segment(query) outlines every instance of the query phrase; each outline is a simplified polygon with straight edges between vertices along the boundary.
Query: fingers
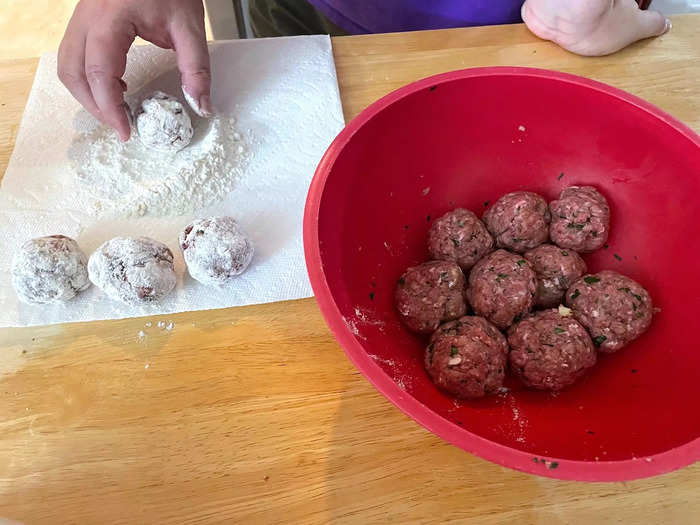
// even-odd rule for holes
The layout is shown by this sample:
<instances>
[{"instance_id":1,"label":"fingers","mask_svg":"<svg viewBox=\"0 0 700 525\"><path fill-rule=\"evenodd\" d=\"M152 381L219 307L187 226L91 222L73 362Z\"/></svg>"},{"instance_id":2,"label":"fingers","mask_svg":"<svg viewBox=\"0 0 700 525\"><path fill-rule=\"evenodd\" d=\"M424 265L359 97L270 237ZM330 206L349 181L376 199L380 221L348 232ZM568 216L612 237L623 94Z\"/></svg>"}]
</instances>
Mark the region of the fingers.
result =
<instances>
[{"instance_id":1,"label":"fingers","mask_svg":"<svg viewBox=\"0 0 700 525\"><path fill-rule=\"evenodd\" d=\"M93 98L92 93L85 74L85 48L86 34L78 25L75 14L70 21L58 50L58 68L57 73L59 78L76 100L89 112L98 119L102 121L102 116Z\"/></svg>"},{"instance_id":2,"label":"fingers","mask_svg":"<svg viewBox=\"0 0 700 525\"><path fill-rule=\"evenodd\" d=\"M637 9L635 18L635 31L631 42L650 37L659 36L667 32L671 27L671 21L659 12L651 10L641 10Z\"/></svg>"},{"instance_id":3,"label":"fingers","mask_svg":"<svg viewBox=\"0 0 700 525\"><path fill-rule=\"evenodd\" d=\"M87 33L85 48L85 61L84 70L94 101L106 123L112 126L123 140L128 140L130 133L130 127L124 103L124 83L121 79L126 67L126 55L134 37L133 31L128 28L114 27L111 31L95 30Z\"/></svg>"},{"instance_id":4,"label":"fingers","mask_svg":"<svg viewBox=\"0 0 700 525\"><path fill-rule=\"evenodd\" d=\"M209 117L213 115L213 110L210 95L210 61L204 28L203 9L201 15L195 19L175 20L171 26L170 35L177 57L177 62L181 75L183 93L187 101L195 112L200 116Z\"/></svg>"},{"instance_id":5,"label":"fingers","mask_svg":"<svg viewBox=\"0 0 700 525\"><path fill-rule=\"evenodd\" d=\"M645 11L640 9L636 0L588 0L584 2L572 2L568 0L527 0L523 5L521 13L524 21L529 29L540 38L551 40L567 50L581 55L592 56L606 55L617 51L638 40L661 35L670 29L671 24L663 15L655 11Z\"/></svg>"},{"instance_id":6,"label":"fingers","mask_svg":"<svg viewBox=\"0 0 700 525\"><path fill-rule=\"evenodd\" d=\"M593 35L598 45L597 55L603 55L615 52L633 43L646 38L655 37L663 34L669 30L671 25L670 21L660 13L656 11L647 11L639 9L635 0L616 0L613 9L601 25L598 31ZM594 42L590 44L595 49Z\"/></svg>"}]
</instances>

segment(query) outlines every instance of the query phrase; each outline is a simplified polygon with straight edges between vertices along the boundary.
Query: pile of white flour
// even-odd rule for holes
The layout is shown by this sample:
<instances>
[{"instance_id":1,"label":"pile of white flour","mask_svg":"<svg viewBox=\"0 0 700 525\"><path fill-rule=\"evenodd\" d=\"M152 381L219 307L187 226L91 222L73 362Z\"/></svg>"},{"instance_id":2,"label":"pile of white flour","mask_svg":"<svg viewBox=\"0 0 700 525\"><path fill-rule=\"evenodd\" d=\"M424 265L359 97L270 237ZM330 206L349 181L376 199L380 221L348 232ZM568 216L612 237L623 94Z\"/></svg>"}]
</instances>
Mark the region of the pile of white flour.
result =
<instances>
[{"instance_id":1,"label":"pile of white flour","mask_svg":"<svg viewBox=\"0 0 700 525\"><path fill-rule=\"evenodd\" d=\"M178 152L162 151L145 146L133 132L129 142L122 142L114 130L101 125L91 131L77 135L71 145L69 156L82 190L98 199L93 213L98 216L112 215L125 216L174 216L183 215L222 200L233 188L236 180L245 169L250 157L247 142L235 128L235 120L231 117L217 116L208 120L195 118L193 139L188 146Z\"/></svg>"}]
</instances>

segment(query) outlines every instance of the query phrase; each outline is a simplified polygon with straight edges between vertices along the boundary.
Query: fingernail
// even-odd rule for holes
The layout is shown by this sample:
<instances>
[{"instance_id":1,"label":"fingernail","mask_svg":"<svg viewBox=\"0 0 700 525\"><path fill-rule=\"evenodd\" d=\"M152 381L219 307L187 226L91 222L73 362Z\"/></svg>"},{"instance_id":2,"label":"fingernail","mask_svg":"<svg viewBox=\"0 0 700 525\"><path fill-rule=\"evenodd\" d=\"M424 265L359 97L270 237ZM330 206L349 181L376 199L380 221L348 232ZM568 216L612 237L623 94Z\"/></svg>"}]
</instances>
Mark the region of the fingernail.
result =
<instances>
[{"instance_id":1,"label":"fingernail","mask_svg":"<svg viewBox=\"0 0 700 525\"><path fill-rule=\"evenodd\" d=\"M211 100L209 95L203 95L200 99L200 107L201 111L204 116L209 117L213 116L214 112L212 107Z\"/></svg>"},{"instance_id":2,"label":"fingernail","mask_svg":"<svg viewBox=\"0 0 700 525\"><path fill-rule=\"evenodd\" d=\"M667 18L665 22L665 28L663 34L667 33L672 28L672 24L671 20Z\"/></svg>"},{"instance_id":3,"label":"fingernail","mask_svg":"<svg viewBox=\"0 0 700 525\"><path fill-rule=\"evenodd\" d=\"M184 96L186 100L192 109L198 116L207 118L213 116L213 112L209 95L202 95L199 100L196 100L187 90L183 84L182 91Z\"/></svg>"},{"instance_id":4,"label":"fingernail","mask_svg":"<svg viewBox=\"0 0 700 525\"><path fill-rule=\"evenodd\" d=\"M125 102L124 105L125 112L126 114L130 129L134 127L135 123L134 120L134 116L132 111L129 105Z\"/></svg>"}]
</instances>

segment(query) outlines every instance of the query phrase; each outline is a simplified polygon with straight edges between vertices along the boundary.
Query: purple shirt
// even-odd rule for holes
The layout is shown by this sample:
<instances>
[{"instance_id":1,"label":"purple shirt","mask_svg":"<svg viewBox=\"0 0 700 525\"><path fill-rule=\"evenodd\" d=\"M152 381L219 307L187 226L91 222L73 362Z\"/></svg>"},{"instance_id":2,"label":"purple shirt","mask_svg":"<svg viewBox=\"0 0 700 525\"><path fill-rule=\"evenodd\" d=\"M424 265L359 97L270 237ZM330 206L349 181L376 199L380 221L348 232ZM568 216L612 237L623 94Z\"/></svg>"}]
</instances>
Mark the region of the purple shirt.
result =
<instances>
[{"instance_id":1,"label":"purple shirt","mask_svg":"<svg viewBox=\"0 0 700 525\"><path fill-rule=\"evenodd\" d=\"M392 32L511 23L521 22L520 9L525 0L309 0L314 6L338 26L352 34Z\"/></svg>"}]
</instances>

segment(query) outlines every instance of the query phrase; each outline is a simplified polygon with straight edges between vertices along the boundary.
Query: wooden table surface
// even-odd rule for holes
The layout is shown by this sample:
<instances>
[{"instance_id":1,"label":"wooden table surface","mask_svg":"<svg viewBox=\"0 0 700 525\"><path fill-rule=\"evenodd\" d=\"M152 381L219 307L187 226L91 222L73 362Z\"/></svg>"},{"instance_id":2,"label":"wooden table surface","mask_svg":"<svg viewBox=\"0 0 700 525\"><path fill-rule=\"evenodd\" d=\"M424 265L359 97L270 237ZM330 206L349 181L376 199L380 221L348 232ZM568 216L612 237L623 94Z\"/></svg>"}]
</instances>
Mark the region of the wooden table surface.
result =
<instances>
[{"instance_id":1,"label":"wooden table surface","mask_svg":"<svg viewBox=\"0 0 700 525\"><path fill-rule=\"evenodd\" d=\"M687 524L700 517L700 464L654 479L612 484L587 484L544 479L500 468L444 443L395 409L353 368L329 332L313 299L284 303L138 319L0 331L0 516L30 523L328 523L440 523L452 520L478 524L670 523ZM675 17L673 31L659 39L642 42L609 58L579 58L532 37L523 26L515 26L339 38L333 41L345 115L349 119L381 95L418 78L453 69L489 65L526 65L562 70L601 80L643 97L700 130L700 16ZM36 59L0 61L0 173L4 173L36 64ZM174 323L171 330L157 328L160 320Z\"/></svg>"}]
</instances>

